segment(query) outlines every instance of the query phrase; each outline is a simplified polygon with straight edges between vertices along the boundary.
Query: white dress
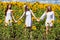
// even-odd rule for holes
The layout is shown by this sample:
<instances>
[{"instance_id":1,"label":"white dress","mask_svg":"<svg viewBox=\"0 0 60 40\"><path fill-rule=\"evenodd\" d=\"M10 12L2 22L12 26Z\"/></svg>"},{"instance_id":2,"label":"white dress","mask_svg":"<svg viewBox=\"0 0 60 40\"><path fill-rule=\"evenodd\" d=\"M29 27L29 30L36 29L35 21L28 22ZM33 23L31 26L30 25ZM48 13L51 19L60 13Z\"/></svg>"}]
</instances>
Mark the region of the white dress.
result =
<instances>
[{"instance_id":1,"label":"white dress","mask_svg":"<svg viewBox=\"0 0 60 40\"><path fill-rule=\"evenodd\" d=\"M25 18L25 23L26 27L31 27L32 25L32 18L30 17L34 16L35 18L36 19L37 19L33 13L31 9L30 11L28 11L25 13L24 11L23 15L18 19L21 19L25 14L26 20Z\"/></svg>"},{"instance_id":2,"label":"white dress","mask_svg":"<svg viewBox=\"0 0 60 40\"><path fill-rule=\"evenodd\" d=\"M31 13L32 12L28 11L26 13L26 18L25 23L26 27L31 27L32 24Z\"/></svg>"},{"instance_id":3,"label":"white dress","mask_svg":"<svg viewBox=\"0 0 60 40\"><path fill-rule=\"evenodd\" d=\"M44 13L41 17L40 19L43 20L45 17L46 15L46 19L45 26L53 26L53 22L52 24L51 20L54 20L54 12L52 11L50 12L46 12L48 13L44 12Z\"/></svg>"},{"instance_id":4,"label":"white dress","mask_svg":"<svg viewBox=\"0 0 60 40\"><path fill-rule=\"evenodd\" d=\"M8 25L9 21L12 21L12 15L11 10L8 10L6 14L6 15L5 21Z\"/></svg>"}]
</instances>

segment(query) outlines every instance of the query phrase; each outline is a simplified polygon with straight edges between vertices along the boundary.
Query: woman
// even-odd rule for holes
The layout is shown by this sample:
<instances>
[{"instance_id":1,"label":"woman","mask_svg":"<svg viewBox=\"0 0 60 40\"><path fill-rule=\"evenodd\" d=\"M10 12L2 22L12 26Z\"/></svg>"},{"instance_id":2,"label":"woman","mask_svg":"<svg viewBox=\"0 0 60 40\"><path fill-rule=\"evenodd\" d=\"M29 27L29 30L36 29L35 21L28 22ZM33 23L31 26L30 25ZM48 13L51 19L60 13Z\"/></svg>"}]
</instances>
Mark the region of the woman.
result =
<instances>
[{"instance_id":1,"label":"woman","mask_svg":"<svg viewBox=\"0 0 60 40\"><path fill-rule=\"evenodd\" d=\"M6 9L5 12L5 26L8 26L6 25L12 26L12 18L15 22L15 20L13 16L13 10L11 10L12 5L10 4L8 4Z\"/></svg>"},{"instance_id":2,"label":"woman","mask_svg":"<svg viewBox=\"0 0 60 40\"><path fill-rule=\"evenodd\" d=\"M53 26L54 18L54 11L51 10L53 9L49 6L48 6L46 11L44 13L40 18L38 21L43 20L45 17L46 15L46 20L45 24L46 28L46 34L48 34L48 26L52 27Z\"/></svg>"},{"instance_id":3,"label":"woman","mask_svg":"<svg viewBox=\"0 0 60 40\"><path fill-rule=\"evenodd\" d=\"M25 10L22 16L20 17L18 21L21 20L24 15L25 15L25 19L26 17L25 22L25 27L26 25L25 30L25 36L26 34L26 28L29 29L30 35L30 40L32 38L32 34L31 30L32 24L32 14L34 16L36 20L37 20L37 19L33 13L32 10L29 10L28 6L25 6Z\"/></svg>"},{"instance_id":4,"label":"woman","mask_svg":"<svg viewBox=\"0 0 60 40\"><path fill-rule=\"evenodd\" d=\"M28 6L25 6L25 10L23 14L19 19L18 21L21 20L24 15L25 15L26 19L25 20L25 24L27 28L31 28L32 24L32 14L34 16L36 20L37 20L37 19L33 13L32 10L29 10Z\"/></svg>"}]
</instances>

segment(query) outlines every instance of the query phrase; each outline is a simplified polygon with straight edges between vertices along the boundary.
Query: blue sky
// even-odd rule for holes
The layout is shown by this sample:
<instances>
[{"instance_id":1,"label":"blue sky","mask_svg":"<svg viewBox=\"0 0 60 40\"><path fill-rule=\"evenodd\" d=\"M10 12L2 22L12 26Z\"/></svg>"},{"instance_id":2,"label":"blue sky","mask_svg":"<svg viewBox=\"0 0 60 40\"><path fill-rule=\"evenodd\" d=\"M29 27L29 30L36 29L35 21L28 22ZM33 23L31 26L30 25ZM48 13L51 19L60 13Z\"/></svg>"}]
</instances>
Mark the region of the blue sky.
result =
<instances>
[{"instance_id":1,"label":"blue sky","mask_svg":"<svg viewBox=\"0 0 60 40\"><path fill-rule=\"evenodd\" d=\"M56 4L60 4L60 0L12 0L15 1L27 2L34 2L39 1L41 3L51 3ZM1 0L4 1L12 1L10 0Z\"/></svg>"}]
</instances>

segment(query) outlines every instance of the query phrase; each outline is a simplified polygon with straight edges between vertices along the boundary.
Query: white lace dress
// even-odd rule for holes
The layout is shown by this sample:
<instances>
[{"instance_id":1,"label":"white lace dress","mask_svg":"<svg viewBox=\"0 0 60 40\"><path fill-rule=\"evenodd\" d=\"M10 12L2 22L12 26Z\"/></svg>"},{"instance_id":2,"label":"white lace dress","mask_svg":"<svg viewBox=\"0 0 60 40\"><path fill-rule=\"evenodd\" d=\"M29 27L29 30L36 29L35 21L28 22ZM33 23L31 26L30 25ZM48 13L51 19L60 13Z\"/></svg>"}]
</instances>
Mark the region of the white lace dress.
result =
<instances>
[{"instance_id":1,"label":"white lace dress","mask_svg":"<svg viewBox=\"0 0 60 40\"><path fill-rule=\"evenodd\" d=\"M12 15L11 10L8 10L6 14L5 21L8 25L9 23L10 22L12 21Z\"/></svg>"},{"instance_id":2,"label":"white lace dress","mask_svg":"<svg viewBox=\"0 0 60 40\"><path fill-rule=\"evenodd\" d=\"M51 20L54 20L54 12L52 11L50 12L46 12L48 13L44 12L44 13L41 17L40 19L43 20L45 17L46 15L46 19L45 26L53 26L53 22L52 24Z\"/></svg>"},{"instance_id":3,"label":"white lace dress","mask_svg":"<svg viewBox=\"0 0 60 40\"><path fill-rule=\"evenodd\" d=\"M23 15L18 19L21 19L25 14L26 20L25 18L25 23L26 27L31 27L32 25L32 16L34 16L36 20L37 19L34 14L33 14L32 10L28 11L25 13L24 11Z\"/></svg>"},{"instance_id":4,"label":"white lace dress","mask_svg":"<svg viewBox=\"0 0 60 40\"><path fill-rule=\"evenodd\" d=\"M25 23L26 27L31 27L32 24L31 13L32 12L28 11L26 12L26 16Z\"/></svg>"}]
</instances>

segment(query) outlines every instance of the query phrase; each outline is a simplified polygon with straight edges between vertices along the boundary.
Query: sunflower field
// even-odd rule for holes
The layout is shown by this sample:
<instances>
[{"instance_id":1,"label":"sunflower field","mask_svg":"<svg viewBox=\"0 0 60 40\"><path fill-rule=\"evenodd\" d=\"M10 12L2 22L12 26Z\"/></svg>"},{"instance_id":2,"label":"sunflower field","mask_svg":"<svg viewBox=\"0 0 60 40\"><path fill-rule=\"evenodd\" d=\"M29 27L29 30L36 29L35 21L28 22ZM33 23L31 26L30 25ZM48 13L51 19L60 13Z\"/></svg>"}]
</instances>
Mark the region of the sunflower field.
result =
<instances>
[{"instance_id":1,"label":"sunflower field","mask_svg":"<svg viewBox=\"0 0 60 40\"><path fill-rule=\"evenodd\" d=\"M50 5L51 6L53 11L54 11L55 15L55 18L54 27L52 28L49 27L49 34L47 35L45 35L46 30L45 32L46 29L45 24L45 19L44 21L40 21L39 23L36 21L34 17L32 17L33 24L32 25L32 38L30 39L35 40L60 40L60 5L56 4L44 4L37 2L33 3L27 2L28 3L22 2L0 2L0 40L29 40L29 33L30 35L29 30L28 28L26 32L24 30L26 29L24 29L25 25L24 22L25 18L23 17L20 21L19 20L16 24L13 20L13 24L10 28L10 26L5 27L4 25L5 15L5 11L8 3L9 5L9 3L12 4L12 9L14 12L13 11L15 19L18 20L20 18L24 11L24 5L27 4L28 5L31 10L32 8L32 10L37 18L40 18L42 14L43 14L46 9L46 6ZM25 34L26 33L26 36ZM25 36L27 37L24 37Z\"/></svg>"}]
</instances>

